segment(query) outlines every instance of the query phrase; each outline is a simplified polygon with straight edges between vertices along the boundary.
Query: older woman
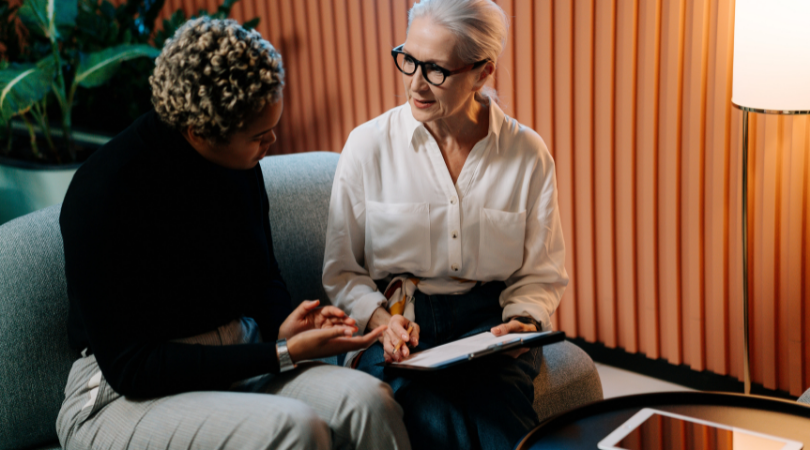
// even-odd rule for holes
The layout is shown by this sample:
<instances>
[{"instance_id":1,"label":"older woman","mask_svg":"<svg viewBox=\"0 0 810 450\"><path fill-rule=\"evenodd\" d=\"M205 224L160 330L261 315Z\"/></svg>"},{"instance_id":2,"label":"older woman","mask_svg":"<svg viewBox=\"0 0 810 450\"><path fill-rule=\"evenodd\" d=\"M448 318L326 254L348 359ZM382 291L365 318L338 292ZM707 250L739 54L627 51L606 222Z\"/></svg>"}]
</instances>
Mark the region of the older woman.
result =
<instances>
[{"instance_id":1,"label":"older woman","mask_svg":"<svg viewBox=\"0 0 810 450\"><path fill-rule=\"evenodd\" d=\"M533 379L538 373L543 353L538 349L492 359L492 365L472 367L449 380L437 378L412 381L384 375L380 362L400 361L411 353L407 346L397 349L401 342L424 349L479 332L503 333L550 329L550 321L568 281L564 266L564 247L558 210L554 163L542 139L535 132L503 114L485 83L490 81L506 39L507 21L503 11L491 0L423 0L411 9L406 43L391 51L404 83L408 102L353 130L341 155L332 191L323 280L328 296L354 318L361 331L388 324L388 331L356 360L351 353L346 362L391 383L405 411L405 421L415 448L512 448L520 437L538 422L533 407ZM415 288L412 314L391 314L385 293L397 290L396 302Z\"/></svg>"},{"instance_id":2,"label":"older woman","mask_svg":"<svg viewBox=\"0 0 810 450\"><path fill-rule=\"evenodd\" d=\"M62 208L61 219L70 310L68 329L71 344L82 355L72 366L56 428L65 449L115 449L132 448L183 449L198 448L247 449L410 448L398 405L387 385L365 374L338 367L297 362L366 347L382 333L382 326L363 337L350 337L356 329L354 321L335 307L317 308L318 301L307 301L294 310L275 258L268 214L269 204L259 163L275 140L275 128L282 112L283 69L280 54L255 31L247 31L233 21L202 18L183 25L159 55L151 82L154 108L90 158L76 173Z\"/></svg>"}]
</instances>

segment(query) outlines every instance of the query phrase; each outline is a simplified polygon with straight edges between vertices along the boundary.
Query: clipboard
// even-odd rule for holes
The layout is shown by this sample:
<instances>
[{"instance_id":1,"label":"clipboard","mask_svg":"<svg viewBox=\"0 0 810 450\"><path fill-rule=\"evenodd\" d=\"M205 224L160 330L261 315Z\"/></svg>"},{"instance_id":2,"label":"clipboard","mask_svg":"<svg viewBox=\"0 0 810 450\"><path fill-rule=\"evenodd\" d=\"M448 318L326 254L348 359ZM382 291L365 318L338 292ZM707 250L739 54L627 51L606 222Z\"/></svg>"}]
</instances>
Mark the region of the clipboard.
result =
<instances>
[{"instance_id":1,"label":"clipboard","mask_svg":"<svg viewBox=\"0 0 810 450\"><path fill-rule=\"evenodd\" d=\"M497 338L486 332L429 349L413 353L405 360L401 362L384 364L384 372L399 375L437 373L444 372L448 369L473 362L480 361L487 357L520 347L530 348L547 345L565 340L565 333L560 331L512 333ZM490 344L484 346L476 345L481 341ZM471 342L468 348L464 341Z\"/></svg>"}]
</instances>

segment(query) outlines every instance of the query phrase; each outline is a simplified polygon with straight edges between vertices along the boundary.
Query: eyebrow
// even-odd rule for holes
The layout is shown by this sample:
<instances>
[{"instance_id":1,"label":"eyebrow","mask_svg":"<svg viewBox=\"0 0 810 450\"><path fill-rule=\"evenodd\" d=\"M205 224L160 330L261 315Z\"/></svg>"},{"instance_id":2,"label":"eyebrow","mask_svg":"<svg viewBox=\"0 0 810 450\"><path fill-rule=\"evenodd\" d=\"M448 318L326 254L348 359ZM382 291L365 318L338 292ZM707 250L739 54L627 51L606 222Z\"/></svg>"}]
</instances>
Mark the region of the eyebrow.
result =
<instances>
[{"instance_id":1,"label":"eyebrow","mask_svg":"<svg viewBox=\"0 0 810 450\"><path fill-rule=\"evenodd\" d=\"M449 64L449 61L442 61L429 60L425 61L422 61L426 63L434 64L443 68L444 68L446 64ZM413 55L405 50L404 44L401 51L405 53L409 56L413 57Z\"/></svg>"}]
</instances>

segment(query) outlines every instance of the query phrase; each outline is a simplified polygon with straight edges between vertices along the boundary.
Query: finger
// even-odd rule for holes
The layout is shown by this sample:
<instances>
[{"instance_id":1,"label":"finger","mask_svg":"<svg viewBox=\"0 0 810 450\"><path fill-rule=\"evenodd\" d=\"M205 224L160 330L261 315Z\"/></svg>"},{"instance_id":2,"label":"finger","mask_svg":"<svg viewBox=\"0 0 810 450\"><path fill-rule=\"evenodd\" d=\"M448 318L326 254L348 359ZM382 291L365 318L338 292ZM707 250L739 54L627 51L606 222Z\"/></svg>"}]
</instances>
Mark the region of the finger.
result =
<instances>
[{"instance_id":1,"label":"finger","mask_svg":"<svg viewBox=\"0 0 810 450\"><path fill-rule=\"evenodd\" d=\"M317 307L319 303L319 300L309 301L311 300L305 300L300 303L295 309L291 315L296 316L294 317L300 318L306 316L308 312Z\"/></svg>"},{"instance_id":2,"label":"finger","mask_svg":"<svg viewBox=\"0 0 810 450\"><path fill-rule=\"evenodd\" d=\"M388 357L393 359L394 344L392 342L390 338L386 333L385 336L383 343L383 346L384 354Z\"/></svg>"},{"instance_id":3,"label":"finger","mask_svg":"<svg viewBox=\"0 0 810 450\"><path fill-rule=\"evenodd\" d=\"M506 334L508 334L510 331L509 323L505 323L492 328L491 330L492 334L496 336L500 336Z\"/></svg>"},{"instance_id":4,"label":"finger","mask_svg":"<svg viewBox=\"0 0 810 450\"><path fill-rule=\"evenodd\" d=\"M382 325L365 334L362 339L366 340L370 343L377 339L386 331L388 327L386 325Z\"/></svg>"},{"instance_id":5,"label":"finger","mask_svg":"<svg viewBox=\"0 0 810 450\"><path fill-rule=\"evenodd\" d=\"M399 339L407 343L410 339L410 335L408 332L407 327L411 324L407 319L400 315L395 315L389 323L389 328L397 337Z\"/></svg>"},{"instance_id":6,"label":"finger","mask_svg":"<svg viewBox=\"0 0 810 450\"><path fill-rule=\"evenodd\" d=\"M334 306L326 306L320 309L320 314L326 317L335 318L341 318L345 316L345 312L342 310Z\"/></svg>"},{"instance_id":7,"label":"finger","mask_svg":"<svg viewBox=\"0 0 810 450\"><path fill-rule=\"evenodd\" d=\"M352 328L348 327L334 327L330 328L320 329L309 331L313 333L320 339L324 341L327 341L334 338L347 336L351 336L353 332Z\"/></svg>"},{"instance_id":8,"label":"finger","mask_svg":"<svg viewBox=\"0 0 810 450\"><path fill-rule=\"evenodd\" d=\"M397 338L395 334L391 332L390 328L385 332L384 336L384 340L383 347L386 355L387 355L394 361L399 361L401 358L401 352L396 348L401 342L401 340Z\"/></svg>"},{"instance_id":9,"label":"finger","mask_svg":"<svg viewBox=\"0 0 810 450\"><path fill-rule=\"evenodd\" d=\"M409 345L413 346L414 347L418 345L420 332L421 329L419 325L414 322L411 322L411 325L413 325L413 329L411 333L410 334L410 341Z\"/></svg>"},{"instance_id":10,"label":"finger","mask_svg":"<svg viewBox=\"0 0 810 450\"><path fill-rule=\"evenodd\" d=\"M404 342L401 338L401 336L396 333L392 332L389 327L389 331L385 334L392 348L391 351L391 355L394 359L398 361L401 357L401 349L403 346Z\"/></svg>"},{"instance_id":11,"label":"finger","mask_svg":"<svg viewBox=\"0 0 810 450\"><path fill-rule=\"evenodd\" d=\"M350 326L356 326L356 320L350 317L330 317L325 320L326 324L336 325L340 324Z\"/></svg>"}]
</instances>

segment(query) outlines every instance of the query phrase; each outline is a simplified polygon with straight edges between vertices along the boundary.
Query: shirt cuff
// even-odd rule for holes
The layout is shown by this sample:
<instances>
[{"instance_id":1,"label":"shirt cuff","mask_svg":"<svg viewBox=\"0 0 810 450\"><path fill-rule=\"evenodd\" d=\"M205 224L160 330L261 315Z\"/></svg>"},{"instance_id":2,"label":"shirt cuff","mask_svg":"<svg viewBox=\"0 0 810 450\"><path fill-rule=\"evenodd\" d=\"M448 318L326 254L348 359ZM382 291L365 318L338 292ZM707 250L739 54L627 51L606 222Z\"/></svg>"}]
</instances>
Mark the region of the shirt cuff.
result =
<instances>
[{"instance_id":1,"label":"shirt cuff","mask_svg":"<svg viewBox=\"0 0 810 450\"><path fill-rule=\"evenodd\" d=\"M376 309L382 306L386 305L387 301L383 294L377 290L366 294L357 299L352 306L352 310L351 317L354 318L360 334L365 334L365 332L368 322Z\"/></svg>"},{"instance_id":2,"label":"shirt cuff","mask_svg":"<svg viewBox=\"0 0 810 450\"><path fill-rule=\"evenodd\" d=\"M504 322L508 322L512 318L518 316L531 316L541 327L538 331L551 331L551 322L550 317L543 306L535 304L509 304L504 307L502 316Z\"/></svg>"}]
</instances>

